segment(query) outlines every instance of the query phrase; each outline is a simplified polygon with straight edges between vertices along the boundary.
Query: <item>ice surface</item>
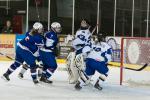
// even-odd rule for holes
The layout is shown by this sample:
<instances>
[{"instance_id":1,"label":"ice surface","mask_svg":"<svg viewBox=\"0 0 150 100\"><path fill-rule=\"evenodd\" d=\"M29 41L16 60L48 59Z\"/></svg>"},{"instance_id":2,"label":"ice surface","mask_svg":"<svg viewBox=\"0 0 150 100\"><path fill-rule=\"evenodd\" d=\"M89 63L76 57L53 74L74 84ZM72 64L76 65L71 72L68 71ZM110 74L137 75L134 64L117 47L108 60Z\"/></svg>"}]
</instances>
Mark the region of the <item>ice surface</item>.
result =
<instances>
[{"instance_id":1,"label":"ice surface","mask_svg":"<svg viewBox=\"0 0 150 100\"><path fill-rule=\"evenodd\" d=\"M96 89L91 86L87 86L85 87L80 91L76 91L73 84L68 84L67 77L68 79L67 72L65 71L56 71L52 78L53 82L53 84L51 85L46 84L34 85L31 79L29 71L26 73L24 79L20 80L17 76L20 69L18 68L10 77L11 80L9 82L5 82L4 80L0 78L0 100L136 100L150 100L150 87L143 87L126 85L120 86L119 83L119 68L110 68L110 71L109 76L106 82L102 83L103 90L101 91L96 90ZM12 62L5 61L5 62L0 61L0 77L4 73ZM62 64L59 64L59 67L63 67L66 65ZM132 72L133 71L129 72L132 73Z\"/></svg>"}]
</instances>

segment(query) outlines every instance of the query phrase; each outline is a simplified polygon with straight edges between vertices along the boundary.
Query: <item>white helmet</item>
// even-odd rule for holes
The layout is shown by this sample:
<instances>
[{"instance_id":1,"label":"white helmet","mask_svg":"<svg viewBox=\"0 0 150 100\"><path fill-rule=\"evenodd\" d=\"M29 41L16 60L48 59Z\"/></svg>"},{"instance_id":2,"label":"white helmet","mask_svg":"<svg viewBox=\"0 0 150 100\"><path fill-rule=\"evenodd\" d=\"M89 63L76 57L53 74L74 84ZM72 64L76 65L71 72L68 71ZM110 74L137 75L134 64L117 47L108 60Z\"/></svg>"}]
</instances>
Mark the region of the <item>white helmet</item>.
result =
<instances>
[{"instance_id":1,"label":"white helmet","mask_svg":"<svg viewBox=\"0 0 150 100\"><path fill-rule=\"evenodd\" d=\"M38 33L42 33L43 29L43 25L39 22L35 22L33 26L33 29L38 30Z\"/></svg>"},{"instance_id":2,"label":"white helmet","mask_svg":"<svg viewBox=\"0 0 150 100\"><path fill-rule=\"evenodd\" d=\"M60 33L62 29L60 23L56 22L53 22L51 25L51 29L57 33Z\"/></svg>"}]
</instances>

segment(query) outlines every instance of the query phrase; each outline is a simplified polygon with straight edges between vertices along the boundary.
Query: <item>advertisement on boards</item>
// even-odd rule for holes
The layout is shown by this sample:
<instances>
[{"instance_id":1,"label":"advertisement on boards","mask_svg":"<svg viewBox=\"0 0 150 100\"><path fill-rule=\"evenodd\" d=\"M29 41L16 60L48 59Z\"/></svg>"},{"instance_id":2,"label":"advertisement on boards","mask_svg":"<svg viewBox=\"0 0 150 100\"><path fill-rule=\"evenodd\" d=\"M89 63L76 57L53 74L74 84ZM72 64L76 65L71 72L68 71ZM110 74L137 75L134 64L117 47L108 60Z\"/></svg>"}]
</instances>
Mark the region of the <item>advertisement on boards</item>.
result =
<instances>
[{"instance_id":1,"label":"advertisement on boards","mask_svg":"<svg viewBox=\"0 0 150 100\"><path fill-rule=\"evenodd\" d=\"M16 35L12 34L11 35L9 34L0 34L0 54L1 52L0 56L0 60L11 60L9 59L5 56L3 55L6 55L12 58L16 57L15 56L15 52L14 54L15 50L15 47Z\"/></svg>"}]
</instances>

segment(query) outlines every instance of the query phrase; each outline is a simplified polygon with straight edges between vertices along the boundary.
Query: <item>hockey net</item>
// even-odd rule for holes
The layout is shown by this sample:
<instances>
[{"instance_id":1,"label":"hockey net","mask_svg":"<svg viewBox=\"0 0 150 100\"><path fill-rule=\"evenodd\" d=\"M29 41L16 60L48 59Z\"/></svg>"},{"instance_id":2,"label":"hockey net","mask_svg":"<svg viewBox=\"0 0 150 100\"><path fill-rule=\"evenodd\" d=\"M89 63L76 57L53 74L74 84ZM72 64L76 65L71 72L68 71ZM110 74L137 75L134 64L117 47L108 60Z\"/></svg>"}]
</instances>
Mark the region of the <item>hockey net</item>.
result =
<instances>
[{"instance_id":1,"label":"hockey net","mask_svg":"<svg viewBox=\"0 0 150 100\"><path fill-rule=\"evenodd\" d=\"M150 86L150 69L149 65L150 57L150 38L140 38L136 37L138 38L122 38L121 41L121 55L120 66L121 64L120 71L120 85L124 84L133 85L133 86L137 85L146 86L144 85ZM137 69L141 67L145 64L146 64L147 62L148 66L142 70L140 71L136 71L125 69L125 67L136 69Z\"/></svg>"}]
</instances>

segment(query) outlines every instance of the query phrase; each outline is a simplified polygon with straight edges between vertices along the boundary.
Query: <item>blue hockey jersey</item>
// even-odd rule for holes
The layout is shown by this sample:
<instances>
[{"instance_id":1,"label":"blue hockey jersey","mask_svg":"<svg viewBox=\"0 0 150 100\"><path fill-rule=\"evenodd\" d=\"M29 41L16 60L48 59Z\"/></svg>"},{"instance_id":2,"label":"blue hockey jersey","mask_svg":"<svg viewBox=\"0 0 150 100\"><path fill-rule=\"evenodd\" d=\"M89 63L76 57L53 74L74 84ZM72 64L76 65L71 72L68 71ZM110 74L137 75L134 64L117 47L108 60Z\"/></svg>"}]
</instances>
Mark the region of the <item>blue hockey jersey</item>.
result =
<instances>
[{"instance_id":1,"label":"blue hockey jersey","mask_svg":"<svg viewBox=\"0 0 150 100\"><path fill-rule=\"evenodd\" d=\"M57 45L58 41L58 38L56 33L52 31L48 32L45 34L44 46L44 49L47 50L53 51Z\"/></svg>"},{"instance_id":2,"label":"blue hockey jersey","mask_svg":"<svg viewBox=\"0 0 150 100\"><path fill-rule=\"evenodd\" d=\"M22 45L21 46L25 47L34 54L39 48L39 47L44 45L43 36L39 34L31 35L30 32L27 32L26 35L27 36L18 43Z\"/></svg>"}]
</instances>

